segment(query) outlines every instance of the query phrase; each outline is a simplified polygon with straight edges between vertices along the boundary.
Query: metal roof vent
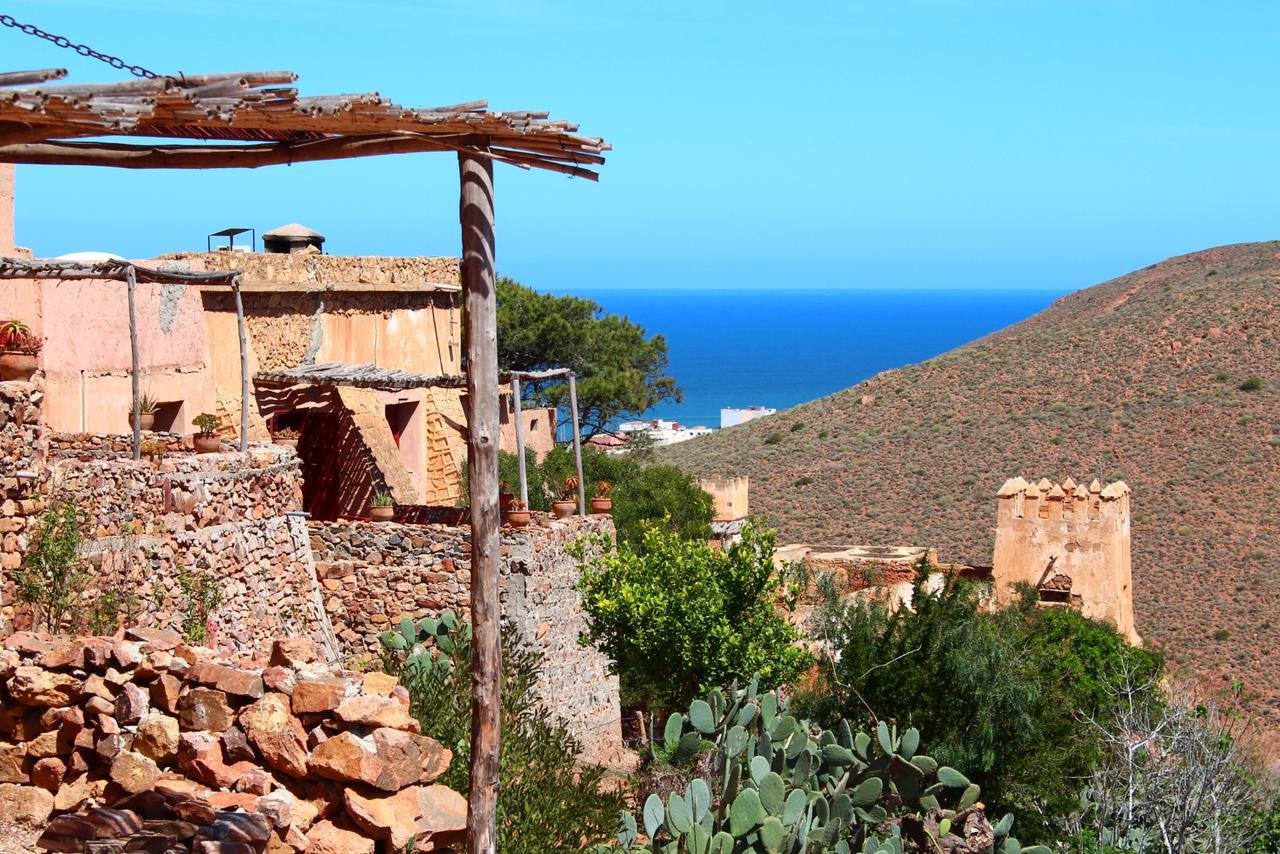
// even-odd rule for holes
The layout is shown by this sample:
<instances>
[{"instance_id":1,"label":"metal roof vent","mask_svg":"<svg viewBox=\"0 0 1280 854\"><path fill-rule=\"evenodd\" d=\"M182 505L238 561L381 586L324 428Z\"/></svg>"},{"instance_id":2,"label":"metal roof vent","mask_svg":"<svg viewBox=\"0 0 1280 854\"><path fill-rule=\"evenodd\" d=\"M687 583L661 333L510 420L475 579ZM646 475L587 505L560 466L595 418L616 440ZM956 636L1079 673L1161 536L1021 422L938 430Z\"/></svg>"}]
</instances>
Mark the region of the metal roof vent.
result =
<instances>
[{"instance_id":1,"label":"metal roof vent","mask_svg":"<svg viewBox=\"0 0 1280 854\"><path fill-rule=\"evenodd\" d=\"M286 254L306 249L311 247L318 251L323 251L322 247L325 240L324 236L317 232L299 224L294 223L274 229L263 234L262 239L264 251L268 253Z\"/></svg>"}]
</instances>

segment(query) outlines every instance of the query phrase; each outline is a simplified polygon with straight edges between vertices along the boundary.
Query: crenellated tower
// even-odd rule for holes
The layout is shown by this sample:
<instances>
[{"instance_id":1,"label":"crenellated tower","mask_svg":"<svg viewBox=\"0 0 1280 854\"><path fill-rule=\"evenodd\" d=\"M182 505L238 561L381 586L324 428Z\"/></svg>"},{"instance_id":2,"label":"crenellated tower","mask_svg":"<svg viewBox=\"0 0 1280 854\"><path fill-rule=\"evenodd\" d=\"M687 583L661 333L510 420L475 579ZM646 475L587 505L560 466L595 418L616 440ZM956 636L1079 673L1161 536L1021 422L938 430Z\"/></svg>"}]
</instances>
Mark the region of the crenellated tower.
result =
<instances>
[{"instance_id":1,"label":"crenellated tower","mask_svg":"<svg viewBox=\"0 0 1280 854\"><path fill-rule=\"evenodd\" d=\"M998 513L992 574L997 605L1016 598L1015 585L1022 581L1039 590L1041 604L1074 606L1086 616L1111 622L1130 643L1142 643L1134 623L1131 570L1130 533L1130 489L1122 480L1103 486L1096 479L1087 487L1069 478L1057 484L1045 479L1032 483L1019 476L1006 481L997 494Z\"/></svg>"}]
</instances>

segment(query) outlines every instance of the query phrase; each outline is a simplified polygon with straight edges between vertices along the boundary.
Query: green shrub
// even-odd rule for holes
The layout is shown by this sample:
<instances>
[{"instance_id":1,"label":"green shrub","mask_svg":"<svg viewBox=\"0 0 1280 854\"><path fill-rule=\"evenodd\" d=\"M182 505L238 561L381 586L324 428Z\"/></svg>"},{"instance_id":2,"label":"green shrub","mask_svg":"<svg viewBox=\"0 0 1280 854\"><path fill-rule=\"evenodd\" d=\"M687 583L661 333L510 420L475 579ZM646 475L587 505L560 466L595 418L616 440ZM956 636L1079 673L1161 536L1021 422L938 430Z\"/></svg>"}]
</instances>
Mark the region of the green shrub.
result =
<instances>
[{"instance_id":1,"label":"green shrub","mask_svg":"<svg viewBox=\"0 0 1280 854\"><path fill-rule=\"evenodd\" d=\"M1262 389L1264 385L1263 379L1258 376L1251 376L1245 380L1240 384L1239 389L1246 392L1254 392Z\"/></svg>"},{"instance_id":2,"label":"green shrub","mask_svg":"<svg viewBox=\"0 0 1280 854\"><path fill-rule=\"evenodd\" d=\"M1038 609L1032 590L1022 603L990 614L983 609L982 588L952 576L937 596L922 589L930 567L922 562L913 591L913 611L905 608L890 613L875 605L836 601L820 606L815 633L833 646L834 657L822 664L826 678L799 699L799 706L823 722L873 713L930 732L939 761L966 769L983 788L985 802L1000 812L1014 812L1030 838L1048 841L1078 804L1079 781L1087 777L1102 750L1097 733L1086 723L1089 717L1106 718L1114 703L1106 678L1122 666L1146 675L1159 674L1163 661L1155 654L1128 646L1113 628L1065 608Z\"/></svg>"},{"instance_id":3,"label":"green shrub","mask_svg":"<svg viewBox=\"0 0 1280 854\"><path fill-rule=\"evenodd\" d=\"M188 569L184 567L179 567L177 577L180 592L184 600L181 633L188 643L199 645L205 643L209 637L209 618L223 602L223 595L215 575L206 571Z\"/></svg>"},{"instance_id":4,"label":"green shrub","mask_svg":"<svg viewBox=\"0 0 1280 854\"><path fill-rule=\"evenodd\" d=\"M699 691L758 673L768 688L794 677L807 665L809 657L796 643L800 636L776 607L782 584L773 564L774 534L748 524L739 543L723 551L654 527L647 528L638 549L622 542L616 552L606 552L584 564L579 585L589 626L582 640L597 647L613 660L621 682L624 705L664 711L687 704Z\"/></svg>"},{"instance_id":5,"label":"green shrub","mask_svg":"<svg viewBox=\"0 0 1280 854\"><path fill-rule=\"evenodd\" d=\"M764 441L764 445L775 445L780 444L782 440L782 434L775 432L768 434Z\"/></svg>"},{"instance_id":6,"label":"green shrub","mask_svg":"<svg viewBox=\"0 0 1280 854\"><path fill-rule=\"evenodd\" d=\"M613 500L612 513L619 541L638 549L643 547L645 531L651 526L656 526L687 540L705 541L712 536L711 522L714 516L713 500L709 494L700 488L692 476L673 466L658 465L641 468L634 476L615 484L610 496Z\"/></svg>"},{"instance_id":7,"label":"green shrub","mask_svg":"<svg viewBox=\"0 0 1280 854\"><path fill-rule=\"evenodd\" d=\"M542 664L541 654L525 646L509 628L503 637L500 781L497 811L499 851L580 851L610 836L623 803L621 795L603 789L604 773L600 768L580 765L576 759L582 748L569 731L537 701L536 686ZM425 734L437 739L454 753L452 763L438 781L463 794L469 790L469 763L471 704L471 629L449 612L437 620L403 621L398 631L382 634L384 669L398 677L410 695L410 709Z\"/></svg>"},{"instance_id":8,"label":"green shrub","mask_svg":"<svg viewBox=\"0 0 1280 854\"><path fill-rule=\"evenodd\" d=\"M794 480L794 486L799 487L810 485L815 482L814 478L807 476L803 476Z\"/></svg>"},{"instance_id":9,"label":"green shrub","mask_svg":"<svg viewBox=\"0 0 1280 854\"><path fill-rule=\"evenodd\" d=\"M34 621L52 633L64 629L64 621L79 616L74 610L80 603L89 580L78 551L88 516L72 501L55 501L39 519L27 553L23 556L21 568L15 573L17 601L32 605Z\"/></svg>"}]
</instances>

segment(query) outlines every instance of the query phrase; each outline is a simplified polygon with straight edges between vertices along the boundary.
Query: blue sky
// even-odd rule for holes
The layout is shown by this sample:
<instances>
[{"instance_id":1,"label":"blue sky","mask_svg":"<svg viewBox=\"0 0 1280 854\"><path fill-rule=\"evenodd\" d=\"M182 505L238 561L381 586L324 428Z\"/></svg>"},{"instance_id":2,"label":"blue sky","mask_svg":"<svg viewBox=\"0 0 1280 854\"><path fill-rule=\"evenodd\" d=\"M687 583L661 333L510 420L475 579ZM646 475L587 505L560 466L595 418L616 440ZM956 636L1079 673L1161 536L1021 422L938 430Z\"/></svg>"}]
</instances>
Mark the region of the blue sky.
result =
<instances>
[{"instance_id":1,"label":"blue sky","mask_svg":"<svg viewBox=\"0 0 1280 854\"><path fill-rule=\"evenodd\" d=\"M1280 62L1280 4L1030 0L905 0L827 3L549 2L351 2L344 0L192 3L8 0L5 13L159 71L203 72L284 68L298 72L304 94L375 90L401 103L423 107L487 96L496 109L546 109L615 144L599 184L498 166L499 270L548 291L618 287L863 287L1058 288L1085 286L1180 252L1277 236ZM97 248L135 257L204 246L206 233L227 226L269 227L298 220L328 235L327 249L344 254L456 254L456 162L446 155L420 155L209 174L20 166L18 240L45 254ZM0 65L7 69L66 66L74 82L110 79L119 72L10 30L0 30Z\"/></svg>"}]
</instances>

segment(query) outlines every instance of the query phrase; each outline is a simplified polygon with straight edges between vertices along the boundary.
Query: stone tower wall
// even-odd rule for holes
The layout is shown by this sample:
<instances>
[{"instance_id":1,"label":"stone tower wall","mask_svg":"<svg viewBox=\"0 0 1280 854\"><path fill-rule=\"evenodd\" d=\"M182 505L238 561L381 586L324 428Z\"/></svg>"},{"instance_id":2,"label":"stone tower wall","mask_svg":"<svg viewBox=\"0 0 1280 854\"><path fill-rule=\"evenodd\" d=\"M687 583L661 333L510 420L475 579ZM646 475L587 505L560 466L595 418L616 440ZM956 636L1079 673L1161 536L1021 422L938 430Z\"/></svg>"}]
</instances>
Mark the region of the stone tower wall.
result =
<instances>
[{"instance_id":1,"label":"stone tower wall","mask_svg":"<svg viewBox=\"0 0 1280 854\"><path fill-rule=\"evenodd\" d=\"M1134 620L1130 544L1130 488L1121 480L1103 487L1096 479L1087 487L1069 479L1058 485L1045 479L1033 484L1020 477L1007 481L997 494L998 515L992 573L997 605L1016 599L1015 585L1021 582L1040 589L1042 602L1059 601L1076 607L1086 616L1111 622L1132 643L1140 643Z\"/></svg>"}]
</instances>

